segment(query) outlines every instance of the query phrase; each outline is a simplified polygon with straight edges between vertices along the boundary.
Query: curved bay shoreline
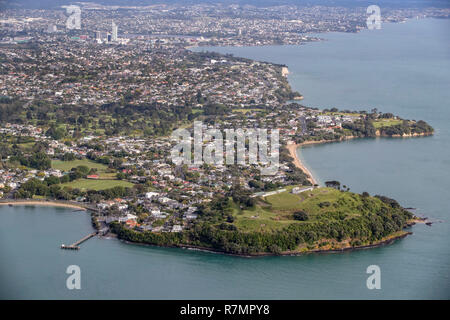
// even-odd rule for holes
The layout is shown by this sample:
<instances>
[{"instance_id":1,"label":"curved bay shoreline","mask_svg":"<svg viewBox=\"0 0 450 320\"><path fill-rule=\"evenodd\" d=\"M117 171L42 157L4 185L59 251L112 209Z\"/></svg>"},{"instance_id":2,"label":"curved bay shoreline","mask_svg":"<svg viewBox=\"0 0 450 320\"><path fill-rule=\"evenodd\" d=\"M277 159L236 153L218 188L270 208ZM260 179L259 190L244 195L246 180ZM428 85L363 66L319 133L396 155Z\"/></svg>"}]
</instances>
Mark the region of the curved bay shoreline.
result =
<instances>
[{"instance_id":1,"label":"curved bay shoreline","mask_svg":"<svg viewBox=\"0 0 450 320\"><path fill-rule=\"evenodd\" d=\"M86 211L89 209L79 204L75 204L63 202L53 201L41 200L43 201L35 200L9 200L5 201L0 201L0 206L6 206L4 205L15 206L43 206L56 207L69 208L76 209L84 211Z\"/></svg>"},{"instance_id":2,"label":"curved bay shoreline","mask_svg":"<svg viewBox=\"0 0 450 320\"><path fill-rule=\"evenodd\" d=\"M313 175L310 171L301 160L297 153L301 147L306 145L321 144L339 142L355 139L363 139L366 137L349 136L345 136L340 139L330 140L308 140L298 144L292 141L288 141L286 148L288 149L289 153L293 159L293 162L295 166L303 171L307 176L308 181L310 181L312 185L318 184L318 180ZM433 135L433 132L429 133L396 135L389 136L387 135L381 135L378 130L375 138L402 138L423 137Z\"/></svg>"}]
</instances>

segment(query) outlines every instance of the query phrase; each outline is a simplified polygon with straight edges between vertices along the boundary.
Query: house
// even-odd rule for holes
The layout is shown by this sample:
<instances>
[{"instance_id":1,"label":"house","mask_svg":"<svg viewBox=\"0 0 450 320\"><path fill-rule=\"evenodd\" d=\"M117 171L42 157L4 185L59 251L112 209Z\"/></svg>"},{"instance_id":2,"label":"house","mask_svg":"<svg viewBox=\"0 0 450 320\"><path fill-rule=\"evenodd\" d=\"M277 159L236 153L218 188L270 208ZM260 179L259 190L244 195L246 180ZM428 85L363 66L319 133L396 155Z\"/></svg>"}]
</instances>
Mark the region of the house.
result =
<instances>
[{"instance_id":1,"label":"house","mask_svg":"<svg viewBox=\"0 0 450 320\"><path fill-rule=\"evenodd\" d=\"M198 215L199 214L191 213L187 213L184 215L184 219L191 220L197 219Z\"/></svg>"},{"instance_id":2,"label":"house","mask_svg":"<svg viewBox=\"0 0 450 320\"><path fill-rule=\"evenodd\" d=\"M104 201L106 202L101 202L97 204L97 208L102 209L100 210L104 210L108 208L109 208L115 204L115 202L113 201Z\"/></svg>"},{"instance_id":3,"label":"house","mask_svg":"<svg viewBox=\"0 0 450 320\"><path fill-rule=\"evenodd\" d=\"M147 192L145 196L146 196L147 199L151 200L157 198L159 195L159 193L153 192Z\"/></svg>"},{"instance_id":4,"label":"house","mask_svg":"<svg viewBox=\"0 0 450 320\"><path fill-rule=\"evenodd\" d=\"M172 199L165 197L162 197L158 198L158 201L163 204L167 203L172 200Z\"/></svg>"},{"instance_id":5,"label":"house","mask_svg":"<svg viewBox=\"0 0 450 320\"><path fill-rule=\"evenodd\" d=\"M173 225L171 232L181 232L182 230L182 226L180 225Z\"/></svg>"},{"instance_id":6,"label":"house","mask_svg":"<svg viewBox=\"0 0 450 320\"><path fill-rule=\"evenodd\" d=\"M135 220L130 220L132 219L128 220L125 222L127 226L131 227L133 228L137 226L137 224Z\"/></svg>"}]
</instances>

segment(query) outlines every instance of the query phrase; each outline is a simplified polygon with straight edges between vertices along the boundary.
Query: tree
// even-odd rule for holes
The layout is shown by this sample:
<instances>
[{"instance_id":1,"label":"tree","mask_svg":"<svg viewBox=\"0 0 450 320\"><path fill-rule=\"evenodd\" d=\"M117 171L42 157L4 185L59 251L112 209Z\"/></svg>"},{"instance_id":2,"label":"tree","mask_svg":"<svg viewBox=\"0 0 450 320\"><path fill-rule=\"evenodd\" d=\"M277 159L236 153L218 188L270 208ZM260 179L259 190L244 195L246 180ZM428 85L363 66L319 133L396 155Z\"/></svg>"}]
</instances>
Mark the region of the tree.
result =
<instances>
[{"instance_id":1,"label":"tree","mask_svg":"<svg viewBox=\"0 0 450 320\"><path fill-rule=\"evenodd\" d=\"M28 158L28 164L24 163L21 164L40 170L45 170L50 168L51 166L51 161L47 155L48 154L42 153L44 152L39 152L34 154Z\"/></svg>"},{"instance_id":2,"label":"tree","mask_svg":"<svg viewBox=\"0 0 450 320\"><path fill-rule=\"evenodd\" d=\"M325 183L326 187L329 187L334 188L338 190L340 190L340 182L338 181L326 181Z\"/></svg>"},{"instance_id":3,"label":"tree","mask_svg":"<svg viewBox=\"0 0 450 320\"><path fill-rule=\"evenodd\" d=\"M309 217L307 213L303 211L296 211L298 212L294 212L293 216L295 220L301 221L305 221L309 219Z\"/></svg>"},{"instance_id":4,"label":"tree","mask_svg":"<svg viewBox=\"0 0 450 320\"><path fill-rule=\"evenodd\" d=\"M57 177L53 175L48 177L43 180L46 182L48 186L49 186L53 185L58 184L60 183L60 179Z\"/></svg>"},{"instance_id":5,"label":"tree","mask_svg":"<svg viewBox=\"0 0 450 320\"><path fill-rule=\"evenodd\" d=\"M116 175L117 179L120 180L126 179L126 177L125 173L122 172L118 172Z\"/></svg>"}]
</instances>

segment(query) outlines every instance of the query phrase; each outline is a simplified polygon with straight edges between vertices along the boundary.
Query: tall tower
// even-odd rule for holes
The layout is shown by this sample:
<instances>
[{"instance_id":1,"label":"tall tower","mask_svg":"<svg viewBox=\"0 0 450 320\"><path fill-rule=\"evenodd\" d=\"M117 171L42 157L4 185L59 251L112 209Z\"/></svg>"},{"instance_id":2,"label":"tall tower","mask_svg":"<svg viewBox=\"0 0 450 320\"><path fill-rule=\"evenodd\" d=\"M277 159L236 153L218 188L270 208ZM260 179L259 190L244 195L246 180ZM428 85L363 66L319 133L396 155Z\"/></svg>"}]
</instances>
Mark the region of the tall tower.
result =
<instances>
[{"instance_id":1,"label":"tall tower","mask_svg":"<svg viewBox=\"0 0 450 320\"><path fill-rule=\"evenodd\" d=\"M118 27L114 22L113 20L112 25L112 38L111 40L115 42L116 41L118 40Z\"/></svg>"}]
</instances>

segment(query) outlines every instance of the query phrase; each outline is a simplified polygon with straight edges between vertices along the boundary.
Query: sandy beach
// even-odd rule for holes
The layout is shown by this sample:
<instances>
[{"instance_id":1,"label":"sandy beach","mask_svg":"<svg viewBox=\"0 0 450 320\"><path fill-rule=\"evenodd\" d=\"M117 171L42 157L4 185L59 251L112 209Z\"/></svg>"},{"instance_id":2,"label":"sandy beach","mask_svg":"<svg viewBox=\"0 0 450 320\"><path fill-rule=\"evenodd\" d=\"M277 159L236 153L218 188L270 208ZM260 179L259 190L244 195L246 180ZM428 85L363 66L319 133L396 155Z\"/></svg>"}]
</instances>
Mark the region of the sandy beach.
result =
<instances>
[{"instance_id":1,"label":"sandy beach","mask_svg":"<svg viewBox=\"0 0 450 320\"><path fill-rule=\"evenodd\" d=\"M313 184L317 184L317 181L307 167L303 165L303 164L297 155L297 150L300 146L310 144L317 143L321 143L319 142L313 141L309 141L300 144L290 143L287 144L287 149L288 149L291 156L294 160L293 162L295 166L299 168L308 176L308 180Z\"/></svg>"},{"instance_id":2,"label":"sandy beach","mask_svg":"<svg viewBox=\"0 0 450 320\"><path fill-rule=\"evenodd\" d=\"M40 201L32 200L28 201L24 200L20 200L18 201L12 201L0 202L0 206L5 205L14 205L12 206L28 205L50 206L60 207L71 208L85 211L87 209L80 205L65 203L56 202L48 201Z\"/></svg>"},{"instance_id":3,"label":"sandy beach","mask_svg":"<svg viewBox=\"0 0 450 320\"><path fill-rule=\"evenodd\" d=\"M306 166L303 165L297 154L296 150L300 147L306 145L327 143L336 142L353 139L356 138L353 136L346 136L339 140L326 140L310 141L306 141L302 143L296 145L293 141L289 141L287 144L287 150L288 148L290 154L294 159L294 164L308 175L308 179L313 185L318 183L317 181L311 173Z\"/></svg>"}]
</instances>

